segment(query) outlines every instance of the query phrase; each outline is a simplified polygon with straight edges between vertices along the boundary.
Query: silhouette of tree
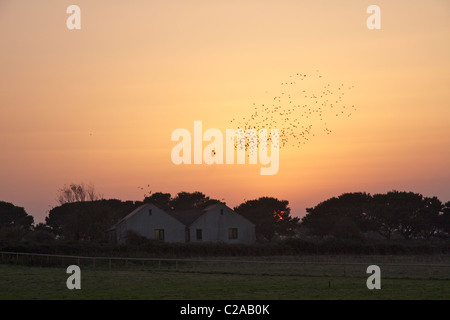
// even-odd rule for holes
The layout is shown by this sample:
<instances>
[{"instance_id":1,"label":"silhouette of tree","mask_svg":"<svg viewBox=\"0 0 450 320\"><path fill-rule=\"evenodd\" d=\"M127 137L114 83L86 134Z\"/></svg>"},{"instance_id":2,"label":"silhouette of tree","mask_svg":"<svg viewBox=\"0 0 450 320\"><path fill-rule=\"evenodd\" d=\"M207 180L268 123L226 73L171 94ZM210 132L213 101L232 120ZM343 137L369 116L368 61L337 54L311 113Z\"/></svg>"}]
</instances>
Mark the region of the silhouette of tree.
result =
<instances>
[{"instance_id":1,"label":"silhouette of tree","mask_svg":"<svg viewBox=\"0 0 450 320\"><path fill-rule=\"evenodd\" d=\"M75 184L65 185L58 191L57 195L57 199L60 205L61 204L77 202L92 201L103 199L103 196L96 191L93 185L87 185L83 184Z\"/></svg>"},{"instance_id":2,"label":"silhouette of tree","mask_svg":"<svg viewBox=\"0 0 450 320\"><path fill-rule=\"evenodd\" d=\"M437 199L427 198L425 200L421 194L410 192L402 192L393 190L385 194L373 195L373 208L371 216L376 223L376 229L379 233L384 235L387 239L391 238L393 232L395 231L402 235L405 239L409 239L418 235L421 231L425 231L423 223L427 223L426 228L431 228L433 209L436 204L438 204ZM438 208L437 214L440 212Z\"/></svg>"},{"instance_id":3,"label":"silhouette of tree","mask_svg":"<svg viewBox=\"0 0 450 320\"><path fill-rule=\"evenodd\" d=\"M169 193L156 192L145 198L143 202L145 203L149 203L153 204L163 210L168 211L171 209L171 194Z\"/></svg>"},{"instance_id":4,"label":"silhouette of tree","mask_svg":"<svg viewBox=\"0 0 450 320\"><path fill-rule=\"evenodd\" d=\"M320 203L314 207L306 209L307 215L302 218L302 225L306 227L311 234L322 236L333 235L342 238L350 238L359 235L363 231L367 231L373 229L373 224L371 224L368 214L370 209L371 197L368 193L345 193L338 197L334 197Z\"/></svg>"},{"instance_id":5,"label":"silhouette of tree","mask_svg":"<svg viewBox=\"0 0 450 320\"><path fill-rule=\"evenodd\" d=\"M450 235L450 200L443 205L442 211L442 215L440 215L439 222L439 227L446 235L448 238Z\"/></svg>"},{"instance_id":6,"label":"silhouette of tree","mask_svg":"<svg viewBox=\"0 0 450 320\"><path fill-rule=\"evenodd\" d=\"M235 212L243 216L255 224L256 237L259 239L271 240L276 236L284 236L293 235L299 223L299 218L290 216L289 202L285 200L281 200L271 197L262 197L255 200L249 200L234 208Z\"/></svg>"},{"instance_id":7,"label":"silhouette of tree","mask_svg":"<svg viewBox=\"0 0 450 320\"><path fill-rule=\"evenodd\" d=\"M54 240L55 240L55 235L51 227L50 227L44 223L38 223L33 227L33 231L27 234L25 238L27 241L38 242L50 242Z\"/></svg>"},{"instance_id":8,"label":"silhouette of tree","mask_svg":"<svg viewBox=\"0 0 450 320\"><path fill-rule=\"evenodd\" d=\"M20 240L24 238L30 231L32 227L34 220L33 216L27 214L23 207L18 207L9 202L0 201L0 239L16 240Z\"/></svg>"},{"instance_id":9,"label":"silhouette of tree","mask_svg":"<svg viewBox=\"0 0 450 320\"><path fill-rule=\"evenodd\" d=\"M33 228L33 231L40 231L47 232L51 233L52 231L51 227L44 223L40 223L36 224Z\"/></svg>"},{"instance_id":10,"label":"silhouette of tree","mask_svg":"<svg viewBox=\"0 0 450 320\"><path fill-rule=\"evenodd\" d=\"M449 214L445 217L445 207L437 197L424 197L420 194L411 192L402 192L394 190L383 194L370 195L365 193L349 193L329 199L312 208L307 209L307 214L302 220L302 224L313 234L321 236L332 235L339 237L357 238L361 235L357 232L375 231L389 240L394 234L399 234L408 239L421 237L427 239L444 231Z\"/></svg>"},{"instance_id":11,"label":"silhouette of tree","mask_svg":"<svg viewBox=\"0 0 450 320\"><path fill-rule=\"evenodd\" d=\"M332 234L336 237L342 239L358 239L362 238L362 234L361 230L357 225L354 220L348 216L343 216L335 222L333 227Z\"/></svg>"},{"instance_id":12,"label":"silhouette of tree","mask_svg":"<svg viewBox=\"0 0 450 320\"><path fill-rule=\"evenodd\" d=\"M24 208L16 206L11 203L0 201L0 228L13 227L20 227L26 230L30 230L34 222L33 216L27 214Z\"/></svg>"},{"instance_id":13,"label":"silhouette of tree","mask_svg":"<svg viewBox=\"0 0 450 320\"><path fill-rule=\"evenodd\" d=\"M421 207L422 206L423 196L412 192L402 192L394 191L392 192L388 192L388 196L390 199L389 206L393 208L394 214L398 216L398 225L397 230L405 239L409 239L415 235L416 235L420 227L418 226Z\"/></svg>"},{"instance_id":14,"label":"silhouette of tree","mask_svg":"<svg viewBox=\"0 0 450 320\"><path fill-rule=\"evenodd\" d=\"M66 203L50 210L48 217L45 218L46 223L52 230L55 234L65 239L78 240L98 240L104 238L104 232L115 223L126 215L133 211L140 203L135 203L131 201L124 202L114 199L104 200Z\"/></svg>"},{"instance_id":15,"label":"silhouette of tree","mask_svg":"<svg viewBox=\"0 0 450 320\"><path fill-rule=\"evenodd\" d=\"M436 197L425 197L422 201L422 206L421 206L415 227L415 235L420 235L426 239L428 239L433 236L437 235L442 228L441 223L441 217L443 213L443 205L441 201Z\"/></svg>"},{"instance_id":16,"label":"silhouette of tree","mask_svg":"<svg viewBox=\"0 0 450 320\"><path fill-rule=\"evenodd\" d=\"M176 197L170 200L170 205L171 209L176 210L201 209L203 209L210 205L221 202L219 200L213 199L205 195L201 192L196 191L191 193L187 192L179 192Z\"/></svg>"},{"instance_id":17,"label":"silhouette of tree","mask_svg":"<svg viewBox=\"0 0 450 320\"><path fill-rule=\"evenodd\" d=\"M375 194L372 198L371 209L369 217L370 220L373 224L375 231L384 237L389 240L397 229L399 224L399 216L395 214L394 209L390 204L390 197L386 194Z\"/></svg>"}]
</instances>

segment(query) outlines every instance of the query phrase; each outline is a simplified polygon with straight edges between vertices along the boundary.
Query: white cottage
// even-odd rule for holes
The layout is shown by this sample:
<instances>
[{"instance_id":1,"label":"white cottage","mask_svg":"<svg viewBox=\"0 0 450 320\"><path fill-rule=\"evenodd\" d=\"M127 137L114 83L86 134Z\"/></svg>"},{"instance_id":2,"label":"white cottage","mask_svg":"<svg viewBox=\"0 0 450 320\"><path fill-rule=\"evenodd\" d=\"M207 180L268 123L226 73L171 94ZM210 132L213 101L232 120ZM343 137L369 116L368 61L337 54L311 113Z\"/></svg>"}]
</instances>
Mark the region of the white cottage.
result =
<instances>
[{"instance_id":1,"label":"white cottage","mask_svg":"<svg viewBox=\"0 0 450 320\"><path fill-rule=\"evenodd\" d=\"M149 239L170 242L215 242L238 243L252 243L255 239L255 228L254 224L222 203L218 203L201 210L196 209L166 212L152 204L146 204L139 207L122 219L107 231L111 240L120 244L126 242L127 231L132 230Z\"/></svg>"}]
</instances>

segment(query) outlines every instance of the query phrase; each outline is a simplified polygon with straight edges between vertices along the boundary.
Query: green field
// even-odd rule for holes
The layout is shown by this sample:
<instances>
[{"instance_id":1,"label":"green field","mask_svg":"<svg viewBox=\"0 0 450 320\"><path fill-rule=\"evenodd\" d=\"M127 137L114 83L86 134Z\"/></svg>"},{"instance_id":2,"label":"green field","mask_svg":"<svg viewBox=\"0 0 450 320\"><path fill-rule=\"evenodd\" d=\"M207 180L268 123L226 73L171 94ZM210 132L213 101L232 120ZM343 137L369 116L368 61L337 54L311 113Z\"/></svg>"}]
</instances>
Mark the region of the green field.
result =
<instances>
[{"instance_id":1,"label":"green field","mask_svg":"<svg viewBox=\"0 0 450 320\"><path fill-rule=\"evenodd\" d=\"M246 299L378 299L450 299L450 279L418 278L396 278L382 279L381 290L367 290L365 276L309 276L293 275L247 274L196 271L181 268L177 269L152 269L135 267L121 268L102 268L83 267L81 273L81 290L67 290L66 283L67 275L65 267L46 267L0 264L0 299L144 299L148 300L213 299L239 300Z\"/></svg>"}]
</instances>

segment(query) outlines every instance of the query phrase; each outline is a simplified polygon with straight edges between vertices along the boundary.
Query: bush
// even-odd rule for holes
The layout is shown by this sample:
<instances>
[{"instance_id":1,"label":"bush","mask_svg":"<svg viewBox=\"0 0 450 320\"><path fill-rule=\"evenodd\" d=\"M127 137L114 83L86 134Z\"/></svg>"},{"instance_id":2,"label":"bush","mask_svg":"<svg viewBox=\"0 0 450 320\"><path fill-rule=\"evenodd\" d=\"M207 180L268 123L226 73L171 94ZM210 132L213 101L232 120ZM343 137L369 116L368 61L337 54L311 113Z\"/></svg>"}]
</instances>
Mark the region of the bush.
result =
<instances>
[{"instance_id":1,"label":"bush","mask_svg":"<svg viewBox=\"0 0 450 320\"><path fill-rule=\"evenodd\" d=\"M32 242L45 243L54 241L55 239L54 235L50 232L42 230L38 230L29 233L25 236L25 240L28 241Z\"/></svg>"},{"instance_id":2,"label":"bush","mask_svg":"<svg viewBox=\"0 0 450 320\"><path fill-rule=\"evenodd\" d=\"M362 239L362 234L356 223L350 218L345 216L338 220L337 220L333 227L333 229L332 234L336 237L340 239Z\"/></svg>"},{"instance_id":3,"label":"bush","mask_svg":"<svg viewBox=\"0 0 450 320\"><path fill-rule=\"evenodd\" d=\"M450 254L450 241L446 240L438 241L419 242L403 241L376 241L330 238L325 240L315 241L296 239L287 239L275 242L248 244L206 243L170 243L159 241L149 240L136 233L130 233L126 243L122 245L107 244L98 242L78 241L70 241L58 239L51 241L46 241L46 236L38 234L28 237L24 240L0 240L0 251L68 255L127 257L187 258L204 257L247 256L263 256L332 254L364 254L368 255L375 254L389 255L396 254Z\"/></svg>"},{"instance_id":4,"label":"bush","mask_svg":"<svg viewBox=\"0 0 450 320\"><path fill-rule=\"evenodd\" d=\"M128 230L126 233L126 244L132 246L137 246L145 244L148 240L148 239L142 236L136 232L132 230Z\"/></svg>"},{"instance_id":5,"label":"bush","mask_svg":"<svg viewBox=\"0 0 450 320\"><path fill-rule=\"evenodd\" d=\"M13 226L9 227L4 227L0 229L0 240L22 240L30 231L25 229L21 226Z\"/></svg>"}]
</instances>

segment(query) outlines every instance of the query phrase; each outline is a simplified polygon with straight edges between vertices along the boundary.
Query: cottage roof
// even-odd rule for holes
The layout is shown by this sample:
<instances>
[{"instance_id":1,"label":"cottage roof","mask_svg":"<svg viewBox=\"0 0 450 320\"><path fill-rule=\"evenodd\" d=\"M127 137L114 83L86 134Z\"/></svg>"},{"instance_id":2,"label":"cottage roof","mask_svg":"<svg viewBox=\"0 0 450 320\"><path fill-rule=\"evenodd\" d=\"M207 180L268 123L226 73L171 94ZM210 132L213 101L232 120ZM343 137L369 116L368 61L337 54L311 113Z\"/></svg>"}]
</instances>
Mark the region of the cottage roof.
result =
<instances>
[{"instance_id":1,"label":"cottage roof","mask_svg":"<svg viewBox=\"0 0 450 320\"><path fill-rule=\"evenodd\" d=\"M166 213L185 225L185 226L189 226L196 220L201 216L220 204L219 202L214 204L210 205L204 209L192 209L184 210L166 211ZM152 204L144 204L137 208L120 220L110 228L106 231L111 231L115 230L118 225L124 221L129 219L141 210L146 207Z\"/></svg>"},{"instance_id":2,"label":"cottage roof","mask_svg":"<svg viewBox=\"0 0 450 320\"><path fill-rule=\"evenodd\" d=\"M187 210L183 210L171 211L167 213L182 223L187 226L191 225L193 222L206 212L207 211L195 209L191 209Z\"/></svg>"},{"instance_id":3,"label":"cottage roof","mask_svg":"<svg viewBox=\"0 0 450 320\"><path fill-rule=\"evenodd\" d=\"M124 217L117 222L110 228L107 230L105 231L112 231L116 229L119 224L126 220L127 220L142 209L144 207L149 205L147 204L145 204L140 206Z\"/></svg>"}]
</instances>

